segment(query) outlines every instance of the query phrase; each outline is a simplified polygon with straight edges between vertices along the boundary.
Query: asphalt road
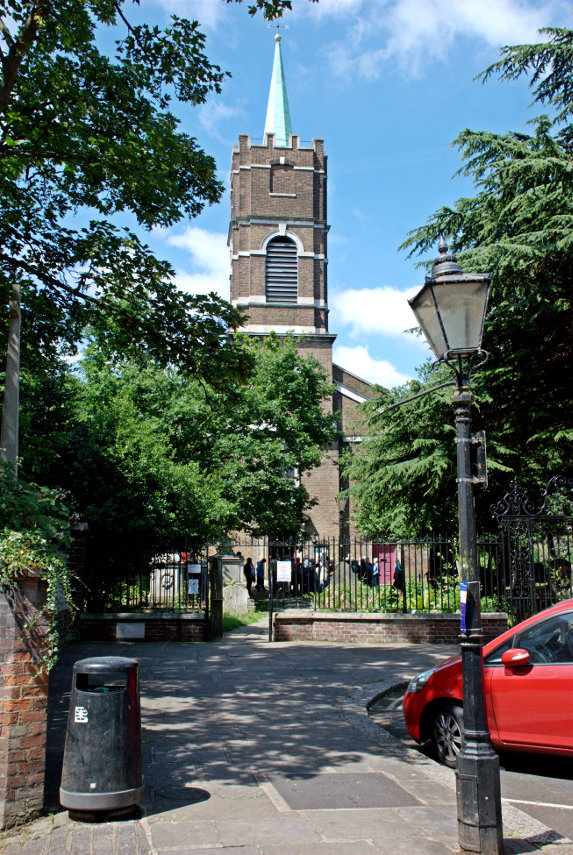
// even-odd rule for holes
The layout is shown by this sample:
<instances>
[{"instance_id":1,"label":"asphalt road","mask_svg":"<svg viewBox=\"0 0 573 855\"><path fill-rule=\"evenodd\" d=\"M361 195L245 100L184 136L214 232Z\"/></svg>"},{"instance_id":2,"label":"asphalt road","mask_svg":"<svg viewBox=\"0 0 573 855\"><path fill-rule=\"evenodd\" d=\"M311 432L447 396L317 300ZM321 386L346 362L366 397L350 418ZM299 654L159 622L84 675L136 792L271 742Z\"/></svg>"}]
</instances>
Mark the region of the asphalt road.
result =
<instances>
[{"instance_id":1,"label":"asphalt road","mask_svg":"<svg viewBox=\"0 0 573 855\"><path fill-rule=\"evenodd\" d=\"M573 760L565 758L526 754L508 754L500 755L501 798L516 805L519 809L573 841ZM370 709L371 719L412 748L428 753L426 749L417 745L408 734L403 719L402 704L403 692L396 692L385 696Z\"/></svg>"}]
</instances>

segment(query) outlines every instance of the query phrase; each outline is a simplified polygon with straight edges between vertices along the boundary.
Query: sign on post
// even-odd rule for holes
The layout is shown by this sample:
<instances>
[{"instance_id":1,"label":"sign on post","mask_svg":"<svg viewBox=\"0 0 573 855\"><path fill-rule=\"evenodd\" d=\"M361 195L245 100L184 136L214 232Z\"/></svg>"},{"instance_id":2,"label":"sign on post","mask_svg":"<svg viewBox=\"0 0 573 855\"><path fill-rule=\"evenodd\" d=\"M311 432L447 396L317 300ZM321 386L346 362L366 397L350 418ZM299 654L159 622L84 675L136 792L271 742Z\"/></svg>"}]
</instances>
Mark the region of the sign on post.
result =
<instances>
[{"instance_id":1,"label":"sign on post","mask_svg":"<svg viewBox=\"0 0 573 855\"><path fill-rule=\"evenodd\" d=\"M466 635L466 606L467 602L468 582L466 581L460 581L460 601L461 623L461 633Z\"/></svg>"}]
</instances>

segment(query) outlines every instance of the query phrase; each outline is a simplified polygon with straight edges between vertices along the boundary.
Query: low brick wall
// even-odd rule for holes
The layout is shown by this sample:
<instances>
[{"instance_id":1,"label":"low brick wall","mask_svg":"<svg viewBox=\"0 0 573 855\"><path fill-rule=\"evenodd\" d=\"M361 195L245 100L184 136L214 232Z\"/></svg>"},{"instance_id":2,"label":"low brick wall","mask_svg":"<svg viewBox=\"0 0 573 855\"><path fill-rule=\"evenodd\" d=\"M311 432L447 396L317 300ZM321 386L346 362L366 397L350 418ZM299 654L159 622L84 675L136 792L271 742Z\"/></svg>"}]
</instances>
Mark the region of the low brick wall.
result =
<instances>
[{"instance_id":1,"label":"low brick wall","mask_svg":"<svg viewBox=\"0 0 573 855\"><path fill-rule=\"evenodd\" d=\"M273 616L273 640L278 641L306 640L311 641L359 642L457 643L460 633L460 614L456 614L348 613L324 613L307 610L287 610L276 612ZM503 612L482 614L482 626L485 640L489 641L508 629L507 615Z\"/></svg>"},{"instance_id":2,"label":"low brick wall","mask_svg":"<svg viewBox=\"0 0 573 855\"><path fill-rule=\"evenodd\" d=\"M131 641L171 641L194 642L204 641L206 637L206 622L204 614L156 613L152 614L140 613L127 613L82 614L79 623L79 641L116 641L120 640Z\"/></svg>"}]
</instances>

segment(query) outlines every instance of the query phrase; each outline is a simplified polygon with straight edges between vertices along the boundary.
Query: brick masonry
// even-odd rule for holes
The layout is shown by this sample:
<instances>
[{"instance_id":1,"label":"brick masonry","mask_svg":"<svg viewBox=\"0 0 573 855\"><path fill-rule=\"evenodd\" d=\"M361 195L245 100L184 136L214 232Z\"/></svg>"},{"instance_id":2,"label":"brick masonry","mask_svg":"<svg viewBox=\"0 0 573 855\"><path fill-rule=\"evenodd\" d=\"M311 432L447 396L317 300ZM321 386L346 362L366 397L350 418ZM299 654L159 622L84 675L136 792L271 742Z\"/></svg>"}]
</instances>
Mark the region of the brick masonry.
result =
<instances>
[{"instance_id":1,"label":"brick masonry","mask_svg":"<svg viewBox=\"0 0 573 855\"><path fill-rule=\"evenodd\" d=\"M40 616L45 594L43 583L39 579L32 577L21 580L20 585L4 586L0 595L0 828L6 828L31 819L42 811L44 798L44 778L47 720L48 673L41 673L37 663L45 649L47 627Z\"/></svg>"},{"instance_id":2,"label":"brick masonry","mask_svg":"<svg viewBox=\"0 0 573 855\"><path fill-rule=\"evenodd\" d=\"M241 308L249 317L243 331L253 335L265 335L271 330L294 330L299 337L301 353L316 357L332 381L351 391L351 395L339 390L324 405L326 410L337 415L343 436L361 437L362 426L356 412L357 398L369 398L372 386L332 363L332 346L336 337L328 329L327 246L327 160L322 139L314 139L311 145L301 146L298 135L291 135L288 146L275 146L274 134L267 134L263 144L252 143L249 135L241 135L232 155L231 174L231 215L229 238L232 259L230 283L231 302ZM348 444L341 442L326 449L322 465L303 477L303 484L317 503L309 511L306 527L309 534L323 538L355 537L357 533L351 521L352 511L349 500L339 500L340 491L349 485L341 481L339 466L340 450ZM298 246L298 301L294 303L267 303L265 285L266 241L279 234L289 236Z\"/></svg>"},{"instance_id":3,"label":"brick masonry","mask_svg":"<svg viewBox=\"0 0 573 855\"><path fill-rule=\"evenodd\" d=\"M115 641L119 639L145 641L167 641L200 642L205 641L207 628L204 614L181 614L159 613L155 614L135 613L111 613L109 614L83 614L79 622L79 635L80 641Z\"/></svg>"},{"instance_id":4,"label":"brick masonry","mask_svg":"<svg viewBox=\"0 0 573 855\"><path fill-rule=\"evenodd\" d=\"M335 613L318 613L304 610L276 612L273 618L273 640L278 641L323 641L347 643L448 643L457 643L460 632L460 614L404 614L394 613L382 614L360 613L345 614ZM491 613L481 615L485 642L495 638L508 628L507 615L503 613Z\"/></svg>"}]
</instances>

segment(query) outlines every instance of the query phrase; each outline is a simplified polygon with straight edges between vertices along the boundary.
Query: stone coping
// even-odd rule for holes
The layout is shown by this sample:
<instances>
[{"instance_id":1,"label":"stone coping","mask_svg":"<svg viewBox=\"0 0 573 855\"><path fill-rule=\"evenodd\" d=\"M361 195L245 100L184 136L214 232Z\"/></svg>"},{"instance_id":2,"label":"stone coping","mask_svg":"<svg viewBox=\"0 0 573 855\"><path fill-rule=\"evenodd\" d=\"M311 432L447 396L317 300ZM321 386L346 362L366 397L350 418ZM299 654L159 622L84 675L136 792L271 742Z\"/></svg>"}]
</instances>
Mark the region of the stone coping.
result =
<instances>
[{"instance_id":1,"label":"stone coping","mask_svg":"<svg viewBox=\"0 0 573 855\"><path fill-rule=\"evenodd\" d=\"M460 613L424 612L408 613L398 612L356 612L316 611L309 609L279 609L273 613L281 618L308 619L319 621L335 620L340 621L350 621L363 620L374 621L403 620L414 621L422 619L441 620L454 620L458 623L461 619ZM481 620L503 619L507 620L507 613L488 613L481 613Z\"/></svg>"}]
</instances>

